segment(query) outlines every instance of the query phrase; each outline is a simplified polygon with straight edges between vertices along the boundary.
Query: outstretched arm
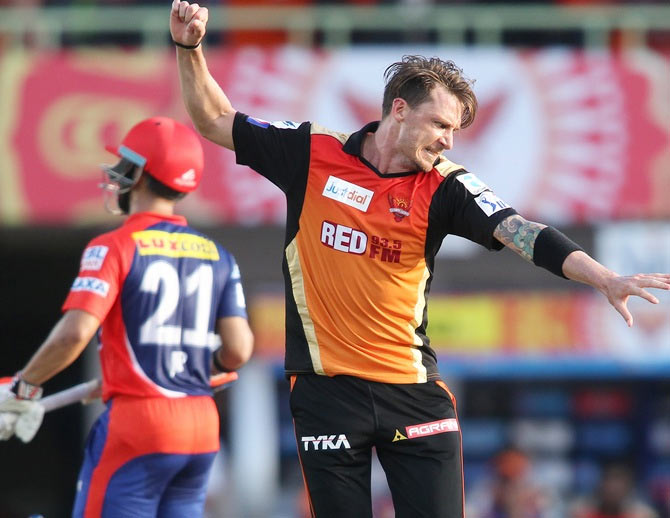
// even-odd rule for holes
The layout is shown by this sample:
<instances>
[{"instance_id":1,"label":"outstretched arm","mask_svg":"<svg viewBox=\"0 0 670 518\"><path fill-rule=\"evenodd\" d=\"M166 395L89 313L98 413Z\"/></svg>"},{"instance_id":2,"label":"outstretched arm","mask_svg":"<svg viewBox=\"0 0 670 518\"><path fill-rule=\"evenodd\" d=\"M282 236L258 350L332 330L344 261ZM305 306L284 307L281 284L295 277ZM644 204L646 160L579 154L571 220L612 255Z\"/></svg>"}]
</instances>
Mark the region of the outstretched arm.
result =
<instances>
[{"instance_id":1,"label":"outstretched arm","mask_svg":"<svg viewBox=\"0 0 670 518\"><path fill-rule=\"evenodd\" d=\"M627 307L627 301L630 296L638 296L654 304L658 304L659 300L645 289L650 288L670 290L670 274L653 273L649 274L639 274L628 276L621 276L603 266L582 251L576 251L569 255L563 263L563 271L568 278L593 286L606 296L611 304L622 316L630 328L633 324L633 318Z\"/></svg>"},{"instance_id":2,"label":"outstretched arm","mask_svg":"<svg viewBox=\"0 0 670 518\"><path fill-rule=\"evenodd\" d=\"M638 274L630 276L621 276L597 262L561 233L552 228L542 224L529 221L517 214L503 220L494 230L494 237L526 259L548 269L558 275L592 286L605 295L610 303L622 316L629 326L633 326L633 318L627 307L627 301L630 296L638 296L655 304L660 301L645 289L648 288L670 290L670 274Z\"/></svg>"},{"instance_id":3,"label":"outstretched arm","mask_svg":"<svg viewBox=\"0 0 670 518\"><path fill-rule=\"evenodd\" d=\"M546 225L529 221L518 215L513 215L502 220L498 225L494 231L494 237L499 241L509 248L513 250L527 260L532 262L534 253L535 242L540 232L547 227Z\"/></svg>"},{"instance_id":4,"label":"outstretched arm","mask_svg":"<svg viewBox=\"0 0 670 518\"><path fill-rule=\"evenodd\" d=\"M234 150L232 131L235 111L223 91L208 70L201 43L205 35L208 18L208 9L195 3L173 0L170 18L170 29L172 38L175 42L184 46L198 46L192 49L187 49L177 46L177 58L182 96L187 110L197 130L206 138L229 149Z\"/></svg>"}]
</instances>

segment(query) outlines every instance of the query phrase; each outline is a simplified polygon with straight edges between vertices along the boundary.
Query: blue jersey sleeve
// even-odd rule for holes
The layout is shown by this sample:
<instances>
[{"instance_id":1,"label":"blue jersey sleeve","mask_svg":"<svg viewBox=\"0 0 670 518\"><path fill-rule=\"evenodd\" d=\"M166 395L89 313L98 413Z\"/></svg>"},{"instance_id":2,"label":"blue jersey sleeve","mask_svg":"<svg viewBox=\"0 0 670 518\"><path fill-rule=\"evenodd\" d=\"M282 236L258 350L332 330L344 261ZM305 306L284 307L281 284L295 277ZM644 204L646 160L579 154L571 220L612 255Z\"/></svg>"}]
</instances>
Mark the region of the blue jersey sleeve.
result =
<instances>
[{"instance_id":1,"label":"blue jersey sleeve","mask_svg":"<svg viewBox=\"0 0 670 518\"><path fill-rule=\"evenodd\" d=\"M246 303L241 280L240 270L233 256L225 250L222 250L222 256L226 257L229 267L227 270L227 276L224 280L224 284L217 311L217 318L236 316L247 318Z\"/></svg>"}]
</instances>

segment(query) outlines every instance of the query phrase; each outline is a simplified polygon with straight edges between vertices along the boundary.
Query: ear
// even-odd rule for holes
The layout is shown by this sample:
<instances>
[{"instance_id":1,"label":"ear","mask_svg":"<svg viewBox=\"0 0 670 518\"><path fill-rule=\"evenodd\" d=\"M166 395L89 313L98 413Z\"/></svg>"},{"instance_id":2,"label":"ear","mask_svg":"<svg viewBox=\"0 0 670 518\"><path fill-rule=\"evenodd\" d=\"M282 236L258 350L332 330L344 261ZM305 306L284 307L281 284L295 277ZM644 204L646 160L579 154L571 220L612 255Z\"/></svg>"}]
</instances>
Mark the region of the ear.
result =
<instances>
[{"instance_id":1,"label":"ear","mask_svg":"<svg viewBox=\"0 0 670 518\"><path fill-rule=\"evenodd\" d=\"M390 113L393 118L398 122L401 122L405 117L409 108L408 104L403 98L398 97L393 100Z\"/></svg>"}]
</instances>

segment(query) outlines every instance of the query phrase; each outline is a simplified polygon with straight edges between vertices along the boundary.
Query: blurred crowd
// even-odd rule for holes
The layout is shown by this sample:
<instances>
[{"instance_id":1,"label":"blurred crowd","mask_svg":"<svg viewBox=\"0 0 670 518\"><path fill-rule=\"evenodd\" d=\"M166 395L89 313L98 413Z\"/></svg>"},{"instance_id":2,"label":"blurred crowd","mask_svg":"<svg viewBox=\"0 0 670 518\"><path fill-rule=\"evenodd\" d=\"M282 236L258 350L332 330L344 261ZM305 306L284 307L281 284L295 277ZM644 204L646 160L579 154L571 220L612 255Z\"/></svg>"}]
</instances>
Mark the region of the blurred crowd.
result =
<instances>
[{"instance_id":1,"label":"blurred crowd","mask_svg":"<svg viewBox=\"0 0 670 518\"><path fill-rule=\"evenodd\" d=\"M538 472L534 458L515 448L502 449L490 462L487 474L466 487L466 517L471 518L670 518L670 495L666 492L658 498L644 492L637 480L637 474L626 460L612 460L601 464L589 489L581 491L564 491L549 483ZM373 465L373 515L380 518L392 518L394 514L392 501L379 463L375 461ZM300 518L307 518L311 515L303 488L298 487L293 489L295 496L275 515L282 516L286 514ZM208 516L215 516L217 497L212 493ZM222 499L221 509L226 505Z\"/></svg>"},{"instance_id":2,"label":"blurred crowd","mask_svg":"<svg viewBox=\"0 0 670 518\"><path fill-rule=\"evenodd\" d=\"M466 503L468 507L467 514L468 518L659 518L667 516L667 509L663 513L664 502L654 502L658 507L658 511L653 508L652 503L638 493L633 469L625 462L610 461L600 466L596 481L590 491L584 494L572 496L561 494L555 486L543 485L542 480L534 471L531 459L522 452L514 449L502 450L493 460L489 477L485 477L470 491Z\"/></svg>"},{"instance_id":3,"label":"blurred crowd","mask_svg":"<svg viewBox=\"0 0 670 518\"><path fill-rule=\"evenodd\" d=\"M210 2L203 2L204 5L225 5L264 6L293 6L316 5L387 5L400 4L433 5L456 4L522 4L526 3L539 4L594 5L651 4L667 4L667 0L532 0L215 0ZM0 0L0 5L18 5L25 6L29 5L40 6L77 6L104 5L108 6L121 5L165 5L164 0Z\"/></svg>"},{"instance_id":4,"label":"blurred crowd","mask_svg":"<svg viewBox=\"0 0 670 518\"><path fill-rule=\"evenodd\" d=\"M391 6L396 5L420 8L449 5L479 7L492 4L507 4L514 5L533 4L571 7L588 6L628 6L644 4L657 5L668 4L668 0L213 0L201 2L207 6L253 7L356 6ZM295 41L287 31L277 30L238 30L222 33L209 32L209 44L256 45L271 45L287 43L313 44L319 47L326 40L323 31L317 30L309 36L298 36L299 41ZM518 47L556 45L583 46L586 42L583 30L576 28L567 28L563 30L520 30L504 29L500 35L502 44ZM436 43L441 36L434 30L412 28L401 33L393 30L353 30L349 35L349 42L355 44L417 43ZM156 6L165 5L165 0L0 0L0 5L27 7L79 7L102 6L108 7L137 6ZM63 46L95 44L106 44L117 42L126 45L141 43L141 36L134 34L123 35L120 42L118 32L111 41L103 35L97 38L66 35L60 40ZM620 30L613 30L606 36L607 44L613 49L620 48L631 42L639 43L634 34L632 40ZM645 39L649 46L666 50L670 45L670 36L665 32L650 31ZM472 44L474 37L471 30L466 30L463 35L465 44Z\"/></svg>"}]
</instances>

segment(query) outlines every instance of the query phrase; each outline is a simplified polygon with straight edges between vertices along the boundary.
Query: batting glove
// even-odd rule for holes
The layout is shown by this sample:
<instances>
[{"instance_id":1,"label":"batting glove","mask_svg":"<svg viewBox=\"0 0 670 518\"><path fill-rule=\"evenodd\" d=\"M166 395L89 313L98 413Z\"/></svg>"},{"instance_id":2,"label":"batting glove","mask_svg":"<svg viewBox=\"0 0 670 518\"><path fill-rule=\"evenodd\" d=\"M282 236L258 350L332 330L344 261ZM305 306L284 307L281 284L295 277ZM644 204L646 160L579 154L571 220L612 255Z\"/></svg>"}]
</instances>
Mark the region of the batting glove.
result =
<instances>
[{"instance_id":1,"label":"batting glove","mask_svg":"<svg viewBox=\"0 0 670 518\"><path fill-rule=\"evenodd\" d=\"M31 441L37 432L43 419L44 408L38 401L42 394L42 388L30 384L21 379L17 373L8 389L3 384L4 390L0 390L0 440L7 440L14 434L25 443Z\"/></svg>"},{"instance_id":2,"label":"batting glove","mask_svg":"<svg viewBox=\"0 0 670 518\"><path fill-rule=\"evenodd\" d=\"M14 435L15 427L18 416L12 412L0 412L0 440L7 440Z\"/></svg>"},{"instance_id":3,"label":"batting glove","mask_svg":"<svg viewBox=\"0 0 670 518\"><path fill-rule=\"evenodd\" d=\"M8 440L14 433L15 426L18 416L12 412L0 412L0 440ZM12 381L12 377L7 377L3 378L0 378L0 401L4 401L6 399L10 389Z\"/></svg>"}]
</instances>

